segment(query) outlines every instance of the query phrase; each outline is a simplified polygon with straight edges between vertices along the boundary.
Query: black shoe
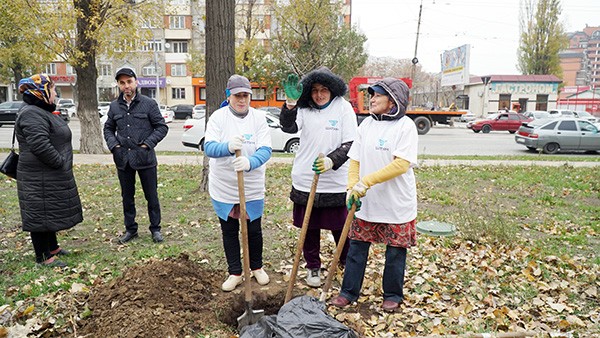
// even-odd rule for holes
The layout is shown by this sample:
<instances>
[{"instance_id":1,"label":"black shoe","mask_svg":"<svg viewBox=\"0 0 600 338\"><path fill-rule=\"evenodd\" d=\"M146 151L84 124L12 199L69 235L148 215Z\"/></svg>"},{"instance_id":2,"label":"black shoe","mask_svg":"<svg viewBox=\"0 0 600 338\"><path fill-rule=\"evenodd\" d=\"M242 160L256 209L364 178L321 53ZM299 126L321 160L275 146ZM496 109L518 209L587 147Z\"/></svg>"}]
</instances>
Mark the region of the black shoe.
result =
<instances>
[{"instance_id":1,"label":"black shoe","mask_svg":"<svg viewBox=\"0 0 600 338\"><path fill-rule=\"evenodd\" d=\"M56 259L51 262L47 263L42 262L37 264L44 267L55 268L55 267L62 268L66 268L67 266L67 264L59 260L56 260Z\"/></svg>"},{"instance_id":2,"label":"black shoe","mask_svg":"<svg viewBox=\"0 0 600 338\"><path fill-rule=\"evenodd\" d=\"M156 232L152 232L152 238L153 242L158 243L165 241L160 231L154 231Z\"/></svg>"},{"instance_id":3,"label":"black shoe","mask_svg":"<svg viewBox=\"0 0 600 338\"><path fill-rule=\"evenodd\" d=\"M125 234L119 238L118 237L118 242L119 244L123 244L127 243L132 240L138 237L138 233L136 231L135 233L125 232Z\"/></svg>"}]
</instances>

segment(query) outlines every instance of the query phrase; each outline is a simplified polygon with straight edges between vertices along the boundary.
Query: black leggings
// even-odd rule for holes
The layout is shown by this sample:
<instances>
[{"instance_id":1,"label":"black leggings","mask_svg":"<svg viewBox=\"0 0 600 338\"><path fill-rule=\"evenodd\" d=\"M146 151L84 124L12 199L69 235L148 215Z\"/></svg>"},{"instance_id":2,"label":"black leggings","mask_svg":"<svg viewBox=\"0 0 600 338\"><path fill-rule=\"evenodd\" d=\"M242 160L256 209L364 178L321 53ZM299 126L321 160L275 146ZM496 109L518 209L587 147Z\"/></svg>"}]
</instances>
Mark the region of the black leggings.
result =
<instances>
[{"instance_id":1,"label":"black leggings","mask_svg":"<svg viewBox=\"0 0 600 338\"><path fill-rule=\"evenodd\" d=\"M53 256L50 252L55 250L59 248L57 240L56 232L31 232L30 234L36 257L36 262L39 263L43 262Z\"/></svg>"},{"instance_id":2,"label":"black leggings","mask_svg":"<svg viewBox=\"0 0 600 338\"><path fill-rule=\"evenodd\" d=\"M221 226L225 254L228 266L228 273L234 275L242 275L242 268L240 250L240 242L238 236L240 232L240 224L238 219L229 217L226 221L220 218L219 219ZM263 242L261 226L261 217L248 223L248 234L250 266L251 270L261 269L263 264L262 259Z\"/></svg>"}]
</instances>

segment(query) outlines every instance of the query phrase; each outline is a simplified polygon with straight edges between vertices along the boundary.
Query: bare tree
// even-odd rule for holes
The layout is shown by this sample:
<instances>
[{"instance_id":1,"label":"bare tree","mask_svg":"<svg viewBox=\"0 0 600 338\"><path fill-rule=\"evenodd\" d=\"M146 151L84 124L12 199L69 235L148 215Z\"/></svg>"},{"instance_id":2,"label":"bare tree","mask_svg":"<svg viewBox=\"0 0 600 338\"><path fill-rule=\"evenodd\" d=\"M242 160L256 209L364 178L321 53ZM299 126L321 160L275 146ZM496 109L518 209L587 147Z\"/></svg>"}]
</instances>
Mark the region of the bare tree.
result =
<instances>
[{"instance_id":1,"label":"bare tree","mask_svg":"<svg viewBox=\"0 0 600 338\"><path fill-rule=\"evenodd\" d=\"M234 74L235 66L235 26L234 22L235 14L235 0L206 0L206 87L207 105L206 110L207 122L213 112L218 109L224 97L224 91L229 77ZM208 157L204 157L200 190L206 191L208 184Z\"/></svg>"}]
</instances>

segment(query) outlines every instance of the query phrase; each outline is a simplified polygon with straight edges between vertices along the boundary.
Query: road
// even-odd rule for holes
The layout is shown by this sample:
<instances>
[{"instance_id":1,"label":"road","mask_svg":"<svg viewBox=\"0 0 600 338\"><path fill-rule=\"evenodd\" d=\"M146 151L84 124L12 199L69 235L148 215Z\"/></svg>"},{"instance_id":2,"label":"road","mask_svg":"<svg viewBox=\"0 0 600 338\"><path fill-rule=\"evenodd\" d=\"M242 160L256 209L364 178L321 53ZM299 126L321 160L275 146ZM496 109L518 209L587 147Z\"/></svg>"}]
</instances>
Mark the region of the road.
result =
<instances>
[{"instance_id":1,"label":"road","mask_svg":"<svg viewBox=\"0 0 600 338\"><path fill-rule=\"evenodd\" d=\"M514 140L514 135L507 132L492 132L488 134L474 133L466 127L464 123L457 123L453 126L439 125L432 128L428 134L419 136L419 155L477 155L481 156L492 155L531 155L524 146L517 144ZM157 151L193 152L193 148L185 147L181 144L181 137L183 131L184 120L176 120L169 124L169 131L167 136L157 147ZM0 131L0 148L9 148L12 134L12 126L1 126ZM73 133L73 148L79 150L80 128L79 122L75 117L69 124ZM598 155L574 154L578 156L600 156ZM573 153L564 155L574 156Z\"/></svg>"}]
</instances>

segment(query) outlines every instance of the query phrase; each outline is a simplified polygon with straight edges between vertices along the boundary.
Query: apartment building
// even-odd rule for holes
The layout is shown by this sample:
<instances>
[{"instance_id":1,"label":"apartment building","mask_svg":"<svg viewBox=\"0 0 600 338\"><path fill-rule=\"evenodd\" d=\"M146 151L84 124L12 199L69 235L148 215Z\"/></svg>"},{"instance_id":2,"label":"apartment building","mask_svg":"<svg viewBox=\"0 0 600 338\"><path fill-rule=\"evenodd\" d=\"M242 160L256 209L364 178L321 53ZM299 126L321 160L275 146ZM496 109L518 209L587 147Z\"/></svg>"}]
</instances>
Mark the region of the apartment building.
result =
<instances>
[{"instance_id":1,"label":"apartment building","mask_svg":"<svg viewBox=\"0 0 600 338\"><path fill-rule=\"evenodd\" d=\"M570 93L577 92L577 87L582 90L586 90L591 88L600 87L600 26L593 27L587 26L581 31L568 33L569 43L569 47L559 53L560 60L563 73L563 81L566 89L562 92Z\"/></svg>"}]
</instances>

